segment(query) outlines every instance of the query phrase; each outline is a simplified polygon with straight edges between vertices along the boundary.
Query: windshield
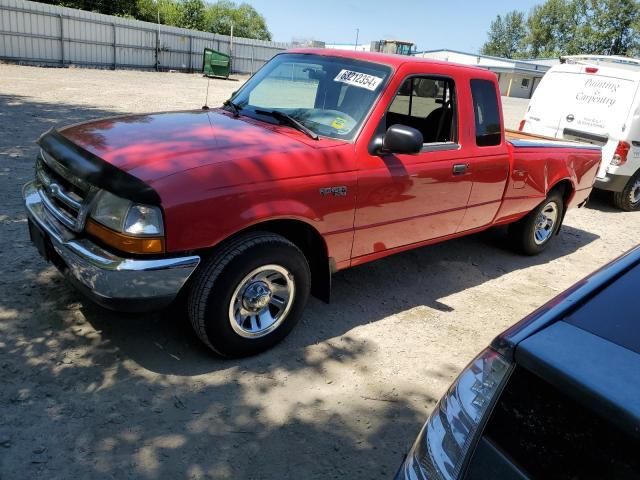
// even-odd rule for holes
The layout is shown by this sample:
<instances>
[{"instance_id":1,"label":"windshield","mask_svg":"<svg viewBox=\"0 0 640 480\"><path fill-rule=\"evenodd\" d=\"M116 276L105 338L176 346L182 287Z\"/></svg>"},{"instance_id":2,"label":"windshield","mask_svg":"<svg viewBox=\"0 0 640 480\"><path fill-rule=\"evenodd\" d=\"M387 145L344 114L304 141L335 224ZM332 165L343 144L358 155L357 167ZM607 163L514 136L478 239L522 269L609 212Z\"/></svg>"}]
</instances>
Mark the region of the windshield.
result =
<instances>
[{"instance_id":1,"label":"windshield","mask_svg":"<svg viewBox=\"0 0 640 480\"><path fill-rule=\"evenodd\" d=\"M380 92L391 71L389 67L372 63L342 58L307 54L281 54L275 57L253 76L236 94L231 100L240 109L240 113L272 123L278 121L277 117L264 114L275 110L287 114L318 135L347 140L352 140Z\"/></svg>"}]
</instances>

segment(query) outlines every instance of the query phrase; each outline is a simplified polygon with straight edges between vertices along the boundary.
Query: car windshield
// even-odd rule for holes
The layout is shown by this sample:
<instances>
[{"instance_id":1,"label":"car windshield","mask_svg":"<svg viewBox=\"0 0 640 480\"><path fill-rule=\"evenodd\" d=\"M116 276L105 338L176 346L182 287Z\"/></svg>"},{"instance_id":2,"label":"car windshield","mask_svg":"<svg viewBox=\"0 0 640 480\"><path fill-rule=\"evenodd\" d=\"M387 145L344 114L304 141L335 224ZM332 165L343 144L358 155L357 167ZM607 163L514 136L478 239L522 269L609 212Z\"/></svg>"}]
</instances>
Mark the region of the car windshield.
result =
<instances>
[{"instance_id":1,"label":"car windshield","mask_svg":"<svg viewBox=\"0 0 640 480\"><path fill-rule=\"evenodd\" d=\"M233 104L239 108L240 113L272 123L276 122L283 123L280 115L273 116L272 111L284 113L296 120L317 135L347 140L352 140L381 91L391 71L389 67L373 63L328 56L308 54L280 54L275 57L253 76L232 98Z\"/></svg>"}]
</instances>

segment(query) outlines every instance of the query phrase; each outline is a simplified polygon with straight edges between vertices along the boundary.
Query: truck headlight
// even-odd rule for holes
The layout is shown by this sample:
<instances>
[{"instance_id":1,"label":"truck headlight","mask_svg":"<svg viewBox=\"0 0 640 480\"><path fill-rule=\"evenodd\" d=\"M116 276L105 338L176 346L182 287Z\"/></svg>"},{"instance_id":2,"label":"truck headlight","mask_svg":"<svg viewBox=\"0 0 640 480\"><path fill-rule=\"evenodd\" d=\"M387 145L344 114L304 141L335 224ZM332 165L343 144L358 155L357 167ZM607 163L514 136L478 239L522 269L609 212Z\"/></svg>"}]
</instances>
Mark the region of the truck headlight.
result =
<instances>
[{"instance_id":1,"label":"truck headlight","mask_svg":"<svg viewBox=\"0 0 640 480\"><path fill-rule=\"evenodd\" d=\"M510 365L502 356L488 348L469 364L439 402L425 424L395 479L428 480L452 480L458 478L481 421L500 391L510 369Z\"/></svg>"},{"instance_id":2,"label":"truck headlight","mask_svg":"<svg viewBox=\"0 0 640 480\"><path fill-rule=\"evenodd\" d=\"M162 213L159 207L154 206L137 204L103 190L97 196L86 227L87 232L107 244L119 250L129 253L164 253L164 230Z\"/></svg>"}]
</instances>

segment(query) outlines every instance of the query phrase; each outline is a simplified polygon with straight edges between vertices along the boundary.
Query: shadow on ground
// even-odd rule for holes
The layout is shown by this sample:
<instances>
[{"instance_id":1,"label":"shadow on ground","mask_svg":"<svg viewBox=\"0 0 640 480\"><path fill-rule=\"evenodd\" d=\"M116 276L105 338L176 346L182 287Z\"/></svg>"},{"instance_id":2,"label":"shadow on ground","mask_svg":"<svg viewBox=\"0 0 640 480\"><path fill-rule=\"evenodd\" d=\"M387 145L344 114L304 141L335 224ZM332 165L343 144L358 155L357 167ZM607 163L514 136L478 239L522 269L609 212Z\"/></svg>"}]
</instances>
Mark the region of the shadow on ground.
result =
<instances>
[{"instance_id":1,"label":"shadow on ground","mask_svg":"<svg viewBox=\"0 0 640 480\"><path fill-rule=\"evenodd\" d=\"M625 213L613 205L613 192L606 191L602 190L594 189L591 194L588 202L585 208L591 209L603 212L612 213Z\"/></svg>"},{"instance_id":2,"label":"shadow on ground","mask_svg":"<svg viewBox=\"0 0 640 480\"><path fill-rule=\"evenodd\" d=\"M539 257L521 257L510 251L502 229L408 252L335 275L333 300L330 306L312 299L301 323L289 338L270 352L248 359L229 361L212 356L192 335L180 307L150 315L121 315L93 306L66 285L59 273L39 259L30 244L20 198L20 186L31 177L36 148L31 142L49 126L117 113L60 105L37 104L27 99L0 95L0 120L10 127L0 133L1 190L8 193L0 221L2 258L6 274L0 286L0 400L0 478L390 478L436 399L407 384L395 392L364 384L358 387L361 396L341 398L340 384L354 380L372 355L371 343L359 341L349 334L355 328L420 305L443 312L454 310L442 299L513 271L556 260L594 241L597 236L566 226L554 245ZM451 364L422 364L426 378L451 378L457 368Z\"/></svg>"},{"instance_id":3,"label":"shadow on ground","mask_svg":"<svg viewBox=\"0 0 640 480\"><path fill-rule=\"evenodd\" d=\"M331 305L312 298L308 305L302 322L277 350L284 352L301 351L306 347L347 334L352 329L419 306L424 306L443 312L452 312L453 308L443 303L441 299L477 286L507 273L554 260L568 254L597 239L597 236L565 225L559 239L546 251L537 257L524 257L512 251L505 229L495 229L476 235L395 255L382 260L338 273L334 276ZM212 356L193 333L187 319L184 305L178 304L164 312L143 315L112 312L103 309L75 294L82 305L81 309L88 322L116 345L118 349L147 369L156 373L186 376L210 373L237 363ZM167 362L167 352L187 361ZM263 360L258 357L244 362L260 364ZM345 350L341 355L350 355Z\"/></svg>"}]
</instances>

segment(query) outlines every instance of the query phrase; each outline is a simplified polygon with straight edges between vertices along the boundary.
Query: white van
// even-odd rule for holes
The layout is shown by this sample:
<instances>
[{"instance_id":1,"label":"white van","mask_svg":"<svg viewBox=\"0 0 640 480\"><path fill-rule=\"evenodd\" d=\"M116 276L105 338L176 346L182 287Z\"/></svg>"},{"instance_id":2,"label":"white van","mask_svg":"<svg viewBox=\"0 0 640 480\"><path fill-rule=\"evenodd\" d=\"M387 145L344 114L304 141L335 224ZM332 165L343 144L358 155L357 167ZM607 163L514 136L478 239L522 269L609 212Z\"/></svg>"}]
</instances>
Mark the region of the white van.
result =
<instances>
[{"instance_id":1,"label":"white van","mask_svg":"<svg viewBox=\"0 0 640 480\"><path fill-rule=\"evenodd\" d=\"M594 187L614 192L614 202L617 207L627 211L640 209L640 93L638 89L640 82L640 61L620 56L573 56L561 57L561 64L552 67L544 76L531 99L524 119L518 128L524 132L602 145L603 158Z\"/></svg>"}]
</instances>

